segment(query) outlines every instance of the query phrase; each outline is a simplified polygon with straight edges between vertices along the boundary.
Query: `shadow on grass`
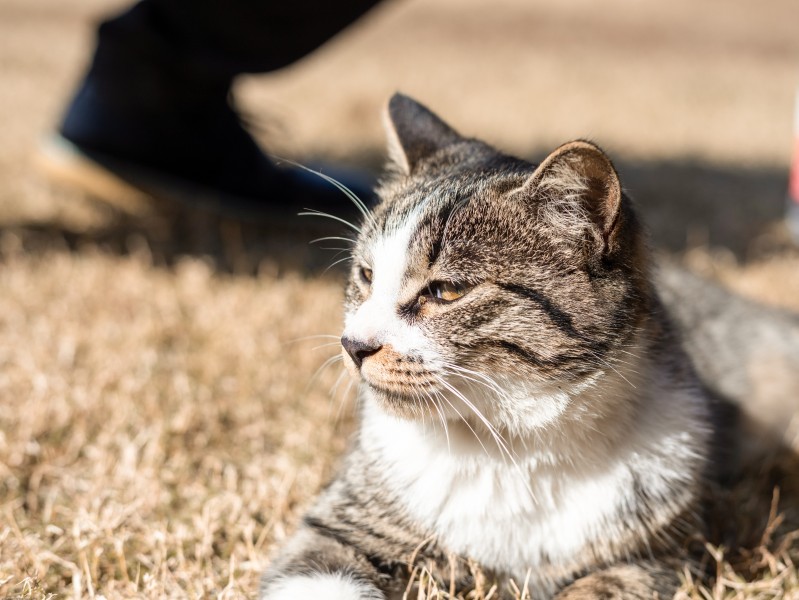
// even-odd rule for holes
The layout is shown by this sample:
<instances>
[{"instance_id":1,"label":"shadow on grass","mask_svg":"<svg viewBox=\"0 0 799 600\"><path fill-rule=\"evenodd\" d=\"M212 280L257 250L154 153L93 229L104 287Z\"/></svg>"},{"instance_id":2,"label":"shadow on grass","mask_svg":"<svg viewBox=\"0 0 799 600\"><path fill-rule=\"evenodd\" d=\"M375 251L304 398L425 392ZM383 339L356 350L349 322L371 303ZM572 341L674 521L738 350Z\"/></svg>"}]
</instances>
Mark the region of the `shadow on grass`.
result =
<instances>
[{"instance_id":1,"label":"shadow on grass","mask_svg":"<svg viewBox=\"0 0 799 600\"><path fill-rule=\"evenodd\" d=\"M345 262L335 263L348 255L348 242L341 240L314 241L328 236L351 237L353 232L340 223L321 217L281 217L272 222L254 223L227 218L199 211L184 211L168 214L154 214L133 218L103 210L106 214L98 222L86 227L75 227L57 221L51 222L19 223L0 227L0 257L11 253L42 254L53 251L98 251L119 256L144 254L154 266L168 268L186 256L201 257L209 262L217 272L241 275L255 275L264 270L275 276L290 271L314 275L340 272Z\"/></svg>"},{"instance_id":2,"label":"shadow on grass","mask_svg":"<svg viewBox=\"0 0 799 600\"><path fill-rule=\"evenodd\" d=\"M687 161L683 162L622 162L617 165L625 189L635 202L656 246L674 252L679 252L696 245L705 245L711 248L727 248L741 261L756 259L785 245L788 241L783 222L786 205L787 173L780 169L720 167L713 165Z\"/></svg>"},{"instance_id":3,"label":"shadow on grass","mask_svg":"<svg viewBox=\"0 0 799 600\"><path fill-rule=\"evenodd\" d=\"M14 238L12 243L5 243L25 252L38 253L58 248L75 251L88 247L118 255L144 251L151 253L153 264L168 267L185 255L206 257L221 273L254 274L266 265L274 272L297 271L312 274L320 273L346 255L347 243L339 240L310 245L312 239L328 236L350 236L354 233L335 221L318 217L285 216L259 224L242 222L199 211L182 210L171 214L154 214L139 218L124 217L107 209L101 224L86 228L71 227L58 222L19 223L0 227L0 236ZM785 247L788 242L782 223L785 205L786 173L779 169L727 167L695 162L628 162L617 163L625 188L638 206L656 248L675 253L697 246L729 250L741 261L755 259ZM372 167L380 162L377 152L349 161ZM341 262L331 272L340 271L347 262Z\"/></svg>"}]
</instances>

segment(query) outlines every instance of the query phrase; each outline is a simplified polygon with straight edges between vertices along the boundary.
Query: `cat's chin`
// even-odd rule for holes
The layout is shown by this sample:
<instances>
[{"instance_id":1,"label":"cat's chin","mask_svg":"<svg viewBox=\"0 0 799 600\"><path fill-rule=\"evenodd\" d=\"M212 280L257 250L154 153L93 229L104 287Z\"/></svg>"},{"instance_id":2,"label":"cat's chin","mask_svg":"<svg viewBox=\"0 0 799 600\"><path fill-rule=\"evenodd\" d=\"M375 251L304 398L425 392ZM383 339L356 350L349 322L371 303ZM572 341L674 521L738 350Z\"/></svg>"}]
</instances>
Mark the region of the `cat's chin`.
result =
<instances>
[{"instance_id":1,"label":"cat's chin","mask_svg":"<svg viewBox=\"0 0 799 600\"><path fill-rule=\"evenodd\" d=\"M383 410L391 415L410 420L420 420L429 417L425 403L421 399L423 393L419 392L414 396L412 391L409 393L405 393L398 390L390 390L368 382L363 382L369 394L376 404Z\"/></svg>"}]
</instances>

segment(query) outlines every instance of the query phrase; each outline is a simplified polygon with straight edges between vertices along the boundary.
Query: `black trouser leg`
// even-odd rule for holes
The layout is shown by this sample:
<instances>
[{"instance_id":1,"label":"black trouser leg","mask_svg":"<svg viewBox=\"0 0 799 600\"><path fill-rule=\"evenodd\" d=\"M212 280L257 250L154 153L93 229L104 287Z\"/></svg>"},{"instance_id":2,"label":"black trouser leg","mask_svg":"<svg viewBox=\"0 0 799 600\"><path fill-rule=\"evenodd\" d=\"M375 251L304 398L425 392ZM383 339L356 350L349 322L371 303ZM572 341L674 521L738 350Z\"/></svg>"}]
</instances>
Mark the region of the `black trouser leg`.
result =
<instances>
[{"instance_id":1,"label":"black trouser leg","mask_svg":"<svg viewBox=\"0 0 799 600\"><path fill-rule=\"evenodd\" d=\"M375 0L144 0L138 5L150 12L152 27L161 29L162 35L171 40L177 50L185 53L182 59L194 69L225 76L232 76L242 73L261 73L285 67L314 50L357 19L380 1Z\"/></svg>"},{"instance_id":2,"label":"black trouser leg","mask_svg":"<svg viewBox=\"0 0 799 600\"><path fill-rule=\"evenodd\" d=\"M231 82L237 74L265 72L283 67L311 52L376 4L375 0L142 0L124 13L99 26L97 47L88 73L68 109L60 128L62 136L98 161L109 157L233 196L287 202L329 191L315 189L321 181L301 182L296 175L275 168L241 124L228 102Z\"/></svg>"},{"instance_id":3,"label":"black trouser leg","mask_svg":"<svg viewBox=\"0 0 799 600\"><path fill-rule=\"evenodd\" d=\"M233 77L242 73L262 73L285 67L316 49L379 2L375 0L142 0L124 13L101 24L92 69L107 86L101 91L118 97L119 101L141 102L147 99L157 106L175 101L184 106L206 94L225 93Z\"/></svg>"}]
</instances>

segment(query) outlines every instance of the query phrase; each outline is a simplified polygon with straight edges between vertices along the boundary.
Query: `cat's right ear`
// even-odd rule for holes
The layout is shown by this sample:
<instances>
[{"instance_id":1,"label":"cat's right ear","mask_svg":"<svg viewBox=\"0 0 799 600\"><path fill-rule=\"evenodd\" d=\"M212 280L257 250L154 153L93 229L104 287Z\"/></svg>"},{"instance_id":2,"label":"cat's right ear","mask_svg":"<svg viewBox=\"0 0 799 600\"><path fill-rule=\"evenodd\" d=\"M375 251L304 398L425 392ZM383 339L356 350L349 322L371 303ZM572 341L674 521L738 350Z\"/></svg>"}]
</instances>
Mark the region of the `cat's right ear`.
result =
<instances>
[{"instance_id":1,"label":"cat's right ear","mask_svg":"<svg viewBox=\"0 0 799 600\"><path fill-rule=\"evenodd\" d=\"M387 135L389 157L404 174L411 174L419 163L442 148L459 141L463 139L457 132L427 108L409 97L396 92L389 101L384 116L384 123Z\"/></svg>"}]
</instances>

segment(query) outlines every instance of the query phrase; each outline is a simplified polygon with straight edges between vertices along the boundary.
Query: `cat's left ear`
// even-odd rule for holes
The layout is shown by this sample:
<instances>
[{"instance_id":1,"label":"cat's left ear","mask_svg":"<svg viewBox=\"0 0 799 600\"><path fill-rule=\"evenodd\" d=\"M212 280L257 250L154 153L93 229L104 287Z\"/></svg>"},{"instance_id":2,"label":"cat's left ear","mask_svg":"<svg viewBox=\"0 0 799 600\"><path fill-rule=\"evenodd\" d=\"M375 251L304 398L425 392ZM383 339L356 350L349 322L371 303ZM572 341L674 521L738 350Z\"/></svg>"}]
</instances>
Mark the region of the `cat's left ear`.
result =
<instances>
[{"instance_id":1,"label":"cat's left ear","mask_svg":"<svg viewBox=\"0 0 799 600\"><path fill-rule=\"evenodd\" d=\"M617 172L608 156L595 144L584 141L575 141L560 146L541 163L524 186L525 192L538 198L537 204L542 218L561 231L562 235L578 239L585 239L586 234L600 245L604 254L610 249L618 226L622 203L622 190Z\"/></svg>"},{"instance_id":2,"label":"cat's left ear","mask_svg":"<svg viewBox=\"0 0 799 600\"><path fill-rule=\"evenodd\" d=\"M463 139L457 132L426 107L411 98L396 92L389 101L384 116L384 122L388 140L388 151L390 157L403 173L411 174L419 163L439 150Z\"/></svg>"}]
</instances>

